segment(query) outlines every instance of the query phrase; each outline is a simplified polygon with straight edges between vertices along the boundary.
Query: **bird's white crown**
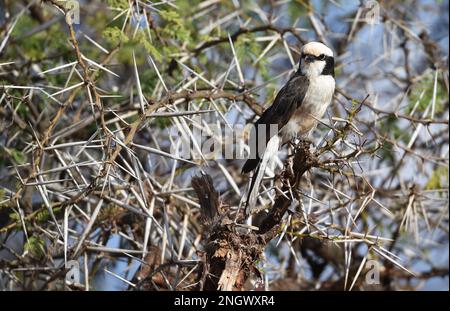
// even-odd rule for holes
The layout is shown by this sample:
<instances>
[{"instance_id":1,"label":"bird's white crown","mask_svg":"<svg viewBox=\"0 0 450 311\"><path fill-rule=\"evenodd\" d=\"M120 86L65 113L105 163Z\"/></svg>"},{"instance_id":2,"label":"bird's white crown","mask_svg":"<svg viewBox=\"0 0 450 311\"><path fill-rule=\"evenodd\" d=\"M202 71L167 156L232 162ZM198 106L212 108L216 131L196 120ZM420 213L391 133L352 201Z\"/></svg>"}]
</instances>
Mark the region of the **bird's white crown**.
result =
<instances>
[{"instance_id":1,"label":"bird's white crown","mask_svg":"<svg viewBox=\"0 0 450 311\"><path fill-rule=\"evenodd\" d=\"M312 55L317 56L324 54L327 56L333 56L333 51L325 45L323 43L317 42L309 42L302 47L302 51L304 54L308 54Z\"/></svg>"}]
</instances>

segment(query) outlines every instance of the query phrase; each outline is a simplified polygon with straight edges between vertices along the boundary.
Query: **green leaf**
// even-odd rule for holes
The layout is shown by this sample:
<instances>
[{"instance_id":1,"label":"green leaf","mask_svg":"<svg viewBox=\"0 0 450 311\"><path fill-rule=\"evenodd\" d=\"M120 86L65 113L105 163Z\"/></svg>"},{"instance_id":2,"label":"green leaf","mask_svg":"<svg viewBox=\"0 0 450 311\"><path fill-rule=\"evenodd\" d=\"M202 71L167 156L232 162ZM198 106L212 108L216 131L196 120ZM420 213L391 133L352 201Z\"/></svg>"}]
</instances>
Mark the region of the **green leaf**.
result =
<instances>
[{"instance_id":1,"label":"green leaf","mask_svg":"<svg viewBox=\"0 0 450 311\"><path fill-rule=\"evenodd\" d=\"M102 33L104 38L111 44L115 46L116 46L124 42L125 43L129 41L129 38L117 27L108 27Z\"/></svg>"},{"instance_id":2,"label":"green leaf","mask_svg":"<svg viewBox=\"0 0 450 311\"><path fill-rule=\"evenodd\" d=\"M34 256L40 258L45 256L46 252L45 247L45 243L43 239L37 236L31 236L25 244L24 249L30 253Z\"/></svg>"},{"instance_id":3,"label":"green leaf","mask_svg":"<svg viewBox=\"0 0 450 311\"><path fill-rule=\"evenodd\" d=\"M20 151L15 149L10 149L11 155L16 163L21 164L25 163L26 158L24 154Z\"/></svg>"},{"instance_id":4,"label":"green leaf","mask_svg":"<svg viewBox=\"0 0 450 311\"><path fill-rule=\"evenodd\" d=\"M6 191L2 188L0 188L0 201L2 201L6 199ZM2 207L0 204L0 208Z\"/></svg>"},{"instance_id":5,"label":"green leaf","mask_svg":"<svg viewBox=\"0 0 450 311\"><path fill-rule=\"evenodd\" d=\"M184 42L190 43L191 34L187 25L184 24L187 19L183 19L179 14L179 13L173 10L163 10L159 12L159 13L162 18L167 22L162 29L162 32L165 37L171 37L177 40Z\"/></svg>"},{"instance_id":6,"label":"green leaf","mask_svg":"<svg viewBox=\"0 0 450 311\"><path fill-rule=\"evenodd\" d=\"M381 133L390 138L396 140L400 139L404 142L405 142L409 141L411 132L406 131L402 130L399 126L399 122L398 118L394 115L389 115L388 117L383 120L380 124L380 129Z\"/></svg>"},{"instance_id":7,"label":"green leaf","mask_svg":"<svg viewBox=\"0 0 450 311\"><path fill-rule=\"evenodd\" d=\"M287 12L289 15L291 21L293 21L297 19L302 16L305 16L308 12L307 13L307 8L304 3L303 1L291 1L288 3L288 7Z\"/></svg>"},{"instance_id":8,"label":"green leaf","mask_svg":"<svg viewBox=\"0 0 450 311\"><path fill-rule=\"evenodd\" d=\"M417 82L413 85L408 97L409 101L409 104L407 108L408 115L414 108L418 101L419 103L416 109L417 112L424 112L425 110L430 104L433 99L434 87L435 82L434 73L430 72L425 75ZM438 79L436 89L436 98L435 113L439 114L444 111L445 107L444 106L445 97L443 89L441 84Z\"/></svg>"},{"instance_id":9,"label":"green leaf","mask_svg":"<svg viewBox=\"0 0 450 311\"><path fill-rule=\"evenodd\" d=\"M46 32L40 32L19 41L20 45L20 49L29 59L34 61L42 59L46 54ZM19 37L23 34L34 28L38 26L35 20L27 15L23 15L18 21L12 32L11 36L12 38ZM15 54L18 52L14 49L10 49L11 52Z\"/></svg>"},{"instance_id":10,"label":"green leaf","mask_svg":"<svg viewBox=\"0 0 450 311\"><path fill-rule=\"evenodd\" d=\"M156 123L159 128L162 129L166 128L172 124L170 118L166 117L159 117L157 118L156 119Z\"/></svg>"},{"instance_id":11,"label":"green leaf","mask_svg":"<svg viewBox=\"0 0 450 311\"><path fill-rule=\"evenodd\" d=\"M172 10L163 10L159 12L160 16L166 20L166 21L171 22L179 23L181 19L179 15L176 11Z\"/></svg>"},{"instance_id":12,"label":"green leaf","mask_svg":"<svg viewBox=\"0 0 450 311\"><path fill-rule=\"evenodd\" d=\"M128 9L129 7L129 5L128 0L108 0L108 6L110 7L122 9Z\"/></svg>"},{"instance_id":13,"label":"green leaf","mask_svg":"<svg viewBox=\"0 0 450 311\"><path fill-rule=\"evenodd\" d=\"M448 187L449 181L449 172L448 167L438 167L438 168L434 170L431 176L426 185L425 189L428 190L443 189Z\"/></svg>"},{"instance_id":14,"label":"green leaf","mask_svg":"<svg viewBox=\"0 0 450 311\"><path fill-rule=\"evenodd\" d=\"M141 85L143 93L146 97L151 97L152 93L153 92L156 85L159 80L155 71L151 69L148 69L140 73L140 77L141 81L145 81L146 82Z\"/></svg>"},{"instance_id":15,"label":"green leaf","mask_svg":"<svg viewBox=\"0 0 450 311\"><path fill-rule=\"evenodd\" d=\"M16 212L12 213L9 214L9 219L15 222L20 220L20 215Z\"/></svg>"},{"instance_id":16,"label":"green leaf","mask_svg":"<svg viewBox=\"0 0 450 311\"><path fill-rule=\"evenodd\" d=\"M42 223L50 219L51 216L48 210L49 209L47 209L40 211L35 217L36 221L40 223ZM59 207L57 207L53 209L53 211L55 215L59 213L61 210L61 208Z\"/></svg>"},{"instance_id":17,"label":"green leaf","mask_svg":"<svg viewBox=\"0 0 450 311\"><path fill-rule=\"evenodd\" d=\"M147 52L152 56L158 61L162 61L162 56L156 48L151 44L142 31L141 31L137 34L136 39L139 43L143 45Z\"/></svg>"},{"instance_id":18,"label":"green leaf","mask_svg":"<svg viewBox=\"0 0 450 311\"><path fill-rule=\"evenodd\" d=\"M247 61L254 62L259 57L263 50L262 45L257 42L254 34L251 33L238 37L234 44L235 46L237 59L242 62ZM265 58L259 59L259 62L263 62L268 60Z\"/></svg>"}]
</instances>

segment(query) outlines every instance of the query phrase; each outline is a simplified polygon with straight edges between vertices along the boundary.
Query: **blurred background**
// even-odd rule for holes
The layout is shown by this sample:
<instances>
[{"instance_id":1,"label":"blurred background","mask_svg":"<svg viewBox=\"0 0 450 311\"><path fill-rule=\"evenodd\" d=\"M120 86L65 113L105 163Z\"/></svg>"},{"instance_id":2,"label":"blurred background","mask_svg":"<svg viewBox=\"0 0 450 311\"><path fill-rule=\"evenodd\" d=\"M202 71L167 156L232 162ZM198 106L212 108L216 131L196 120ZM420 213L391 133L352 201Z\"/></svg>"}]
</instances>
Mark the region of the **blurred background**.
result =
<instances>
[{"instance_id":1,"label":"blurred background","mask_svg":"<svg viewBox=\"0 0 450 311\"><path fill-rule=\"evenodd\" d=\"M248 185L248 177L241 174L242 159L226 159L221 151L228 144L237 146L246 144L246 133L235 131L256 120L297 67L301 45L310 41L322 41L334 51L336 66L336 93L332 104L312 136L316 149L332 144L319 157L330 165L312 169L301 184L302 200L283 219L282 231L267 246L257 266L267 290L448 290L449 246L448 198L449 120L448 81L449 1L352 1L348 0L320 1L287 0L271 1L136 1L132 0L84 1L0 1L0 288L6 290L129 290L193 290L201 283L201 255L206 239L199 214L199 205L190 180L202 170L210 174L223 202L236 209ZM266 178L258 204L269 209L276 194L276 179ZM67 285L67 263L73 260L79 263L79 284ZM205 138L197 130L204 131L220 145L215 154L202 147ZM272 169L279 174L288 150L282 149ZM378 280L373 285L365 278L370 269L376 266ZM220 133L238 132L231 141L213 135L216 126ZM181 156L182 143L190 143L189 157Z\"/></svg>"}]
</instances>

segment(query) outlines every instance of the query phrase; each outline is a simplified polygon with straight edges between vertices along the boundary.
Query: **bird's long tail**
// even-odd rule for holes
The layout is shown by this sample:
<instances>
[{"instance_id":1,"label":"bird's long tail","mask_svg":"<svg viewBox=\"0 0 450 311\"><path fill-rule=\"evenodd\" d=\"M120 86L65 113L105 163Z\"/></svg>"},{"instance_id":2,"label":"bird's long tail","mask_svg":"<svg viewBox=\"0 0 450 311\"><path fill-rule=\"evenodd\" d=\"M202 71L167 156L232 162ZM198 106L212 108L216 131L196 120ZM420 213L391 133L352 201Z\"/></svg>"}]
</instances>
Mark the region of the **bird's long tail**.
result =
<instances>
[{"instance_id":1,"label":"bird's long tail","mask_svg":"<svg viewBox=\"0 0 450 311\"><path fill-rule=\"evenodd\" d=\"M263 155L262 159L253 175L249 190L248 191L247 200L245 206L245 214L250 215L256 204L259 192L260 185L268 164L270 160L274 158L278 151L280 142L280 138L278 135L274 135L269 141Z\"/></svg>"}]
</instances>

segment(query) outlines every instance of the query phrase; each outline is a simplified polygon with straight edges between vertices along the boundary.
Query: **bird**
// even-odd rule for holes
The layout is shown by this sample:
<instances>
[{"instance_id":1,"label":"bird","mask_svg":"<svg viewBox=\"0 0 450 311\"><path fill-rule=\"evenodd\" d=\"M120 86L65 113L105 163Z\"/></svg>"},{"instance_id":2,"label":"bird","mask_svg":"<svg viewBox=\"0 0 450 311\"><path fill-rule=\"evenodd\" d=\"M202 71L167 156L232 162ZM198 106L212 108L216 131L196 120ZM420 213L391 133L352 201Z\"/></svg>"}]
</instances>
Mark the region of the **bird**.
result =
<instances>
[{"instance_id":1,"label":"bird","mask_svg":"<svg viewBox=\"0 0 450 311\"><path fill-rule=\"evenodd\" d=\"M315 128L330 104L335 90L335 77L334 72L335 62L333 52L329 47L322 43L313 41L302 46L298 69L279 91L270 107L266 109L254 125L249 140L251 146L249 157L241 169L243 174L254 171L246 202L246 210L252 209L256 202L259 185L264 174L267 163L275 156L281 145L301 137L305 137Z\"/></svg>"}]
</instances>

